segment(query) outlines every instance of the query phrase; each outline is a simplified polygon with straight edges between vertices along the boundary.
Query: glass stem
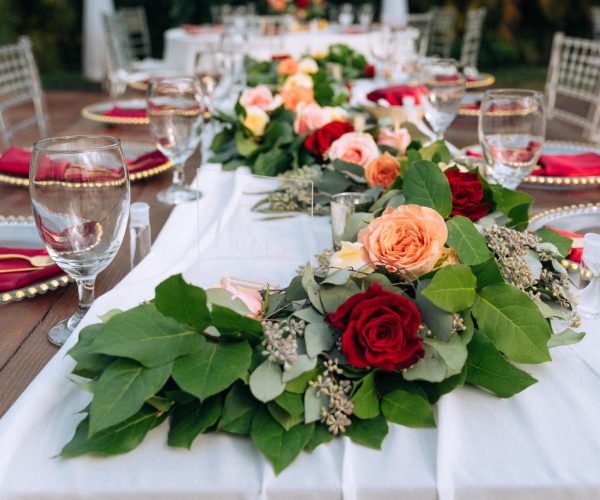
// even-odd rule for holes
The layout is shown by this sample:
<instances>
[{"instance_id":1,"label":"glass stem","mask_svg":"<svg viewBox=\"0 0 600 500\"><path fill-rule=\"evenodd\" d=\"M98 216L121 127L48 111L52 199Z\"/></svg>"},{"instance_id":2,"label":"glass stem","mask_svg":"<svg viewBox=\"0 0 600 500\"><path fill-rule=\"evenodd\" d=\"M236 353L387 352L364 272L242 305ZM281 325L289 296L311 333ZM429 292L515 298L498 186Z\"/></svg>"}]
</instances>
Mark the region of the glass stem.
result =
<instances>
[{"instance_id":1,"label":"glass stem","mask_svg":"<svg viewBox=\"0 0 600 500\"><path fill-rule=\"evenodd\" d=\"M180 163L173 165L173 173L172 186L179 187L183 187L184 183L184 164Z\"/></svg>"},{"instance_id":2,"label":"glass stem","mask_svg":"<svg viewBox=\"0 0 600 500\"><path fill-rule=\"evenodd\" d=\"M444 133L443 131L440 131L436 132L436 141L444 141Z\"/></svg>"},{"instance_id":3,"label":"glass stem","mask_svg":"<svg viewBox=\"0 0 600 500\"><path fill-rule=\"evenodd\" d=\"M68 326L69 330L73 330L79 323L91 306L94 301L95 296L94 291L95 281L96 277L84 279L76 278L78 290L79 302L75 313L68 321Z\"/></svg>"}]
</instances>

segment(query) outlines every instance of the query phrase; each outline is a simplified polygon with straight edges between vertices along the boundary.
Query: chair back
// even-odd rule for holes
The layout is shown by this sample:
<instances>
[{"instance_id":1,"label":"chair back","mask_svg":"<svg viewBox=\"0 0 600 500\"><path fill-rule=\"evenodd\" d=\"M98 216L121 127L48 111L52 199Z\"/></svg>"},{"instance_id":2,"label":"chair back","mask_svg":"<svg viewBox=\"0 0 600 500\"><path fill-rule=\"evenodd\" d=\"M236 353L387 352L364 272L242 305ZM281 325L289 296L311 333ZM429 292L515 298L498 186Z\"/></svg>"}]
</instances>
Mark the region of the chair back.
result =
<instances>
[{"instance_id":1,"label":"chair back","mask_svg":"<svg viewBox=\"0 0 600 500\"><path fill-rule=\"evenodd\" d=\"M487 11L486 7L481 8L468 11L467 16L464 35L461 49L460 62L462 66L477 68L478 58L484 24Z\"/></svg>"},{"instance_id":2,"label":"chair back","mask_svg":"<svg viewBox=\"0 0 600 500\"><path fill-rule=\"evenodd\" d=\"M151 57L152 53L149 29L146 12L143 6L135 7L121 8L118 12L123 21L129 44L131 56L136 60L142 60Z\"/></svg>"},{"instance_id":3,"label":"chair back","mask_svg":"<svg viewBox=\"0 0 600 500\"><path fill-rule=\"evenodd\" d=\"M132 71L133 60L126 28L122 17L118 14L111 14L105 13L103 16L103 22L105 33L105 38L107 46L107 62L109 76L119 70Z\"/></svg>"},{"instance_id":4,"label":"chair back","mask_svg":"<svg viewBox=\"0 0 600 500\"><path fill-rule=\"evenodd\" d=\"M598 129L600 121L600 41L569 37L558 31L554 36L545 90L547 105L547 115L549 119L558 118L578 126L584 129L584 135L587 140L598 141L600 133Z\"/></svg>"},{"instance_id":5,"label":"chair back","mask_svg":"<svg viewBox=\"0 0 600 500\"><path fill-rule=\"evenodd\" d=\"M435 7L431 10L433 15L431 27L428 54L449 58L451 53L452 43L454 40L457 16L457 9L451 6Z\"/></svg>"},{"instance_id":6,"label":"chair back","mask_svg":"<svg viewBox=\"0 0 600 500\"><path fill-rule=\"evenodd\" d=\"M416 47L417 51L420 56L426 56L428 50L433 13L431 12L420 14L408 14L408 25L415 28L419 31L419 35L417 39Z\"/></svg>"},{"instance_id":7,"label":"chair back","mask_svg":"<svg viewBox=\"0 0 600 500\"><path fill-rule=\"evenodd\" d=\"M17 43L0 47L0 135L4 149L10 147L13 143L13 138L16 133L33 126L37 126L40 138L48 135L48 126L43 95L37 66L33 56L31 40L24 36L19 38ZM34 115L30 116L32 106Z\"/></svg>"}]
</instances>

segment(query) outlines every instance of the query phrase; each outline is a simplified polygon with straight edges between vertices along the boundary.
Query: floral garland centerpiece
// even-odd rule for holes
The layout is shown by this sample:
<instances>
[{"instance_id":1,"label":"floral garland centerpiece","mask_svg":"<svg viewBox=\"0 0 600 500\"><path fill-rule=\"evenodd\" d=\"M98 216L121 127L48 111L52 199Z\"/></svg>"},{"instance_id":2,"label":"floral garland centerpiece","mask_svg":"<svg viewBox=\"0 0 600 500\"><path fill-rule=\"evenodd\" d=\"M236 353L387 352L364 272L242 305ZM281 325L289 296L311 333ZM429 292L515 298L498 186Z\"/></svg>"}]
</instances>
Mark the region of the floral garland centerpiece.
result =
<instances>
[{"instance_id":1,"label":"floral garland centerpiece","mask_svg":"<svg viewBox=\"0 0 600 500\"><path fill-rule=\"evenodd\" d=\"M323 18L325 15L325 0L267 0L267 4L274 13L279 14L285 13L294 15L298 20L307 20Z\"/></svg>"}]
</instances>

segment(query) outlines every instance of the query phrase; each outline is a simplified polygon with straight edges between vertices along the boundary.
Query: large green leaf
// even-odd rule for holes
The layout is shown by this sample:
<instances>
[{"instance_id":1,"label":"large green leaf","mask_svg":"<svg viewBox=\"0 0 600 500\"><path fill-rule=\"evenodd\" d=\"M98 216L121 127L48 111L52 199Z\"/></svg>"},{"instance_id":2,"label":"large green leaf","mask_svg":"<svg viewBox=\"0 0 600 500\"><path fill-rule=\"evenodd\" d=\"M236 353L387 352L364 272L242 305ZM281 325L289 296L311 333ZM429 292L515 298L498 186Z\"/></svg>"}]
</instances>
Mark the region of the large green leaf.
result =
<instances>
[{"instance_id":1,"label":"large green leaf","mask_svg":"<svg viewBox=\"0 0 600 500\"><path fill-rule=\"evenodd\" d=\"M199 331L204 330L210 323L210 317L207 305L206 292L201 288L192 285L185 282L180 274L171 277L159 284L156 288L156 307L158 311L165 315L173 318L182 323L191 325Z\"/></svg>"},{"instance_id":2,"label":"large green leaf","mask_svg":"<svg viewBox=\"0 0 600 500\"><path fill-rule=\"evenodd\" d=\"M126 453L138 446L148 432L164 420L164 416L158 417L155 409L146 406L130 418L114 426L99 432L89 437L89 416L80 422L72 439L61 451L61 457L75 457L90 453L96 453L104 455L114 455Z\"/></svg>"},{"instance_id":3,"label":"large green leaf","mask_svg":"<svg viewBox=\"0 0 600 500\"><path fill-rule=\"evenodd\" d=\"M477 279L477 288L481 289L489 285L497 283L503 283L504 281L494 257L490 256L487 260L479 264L473 265L471 267L472 272L474 273Z\"/></svg>"},{"instance_id":4,"label":"large green leaf","mask_svg":"<svg viewBox=\"0 0 600 500\"><path fill-rule=\"evenodd\" d=\"M137 362L127 359L116 359L103 373L94 386L94 398L90 407L90 423L89 428L90 434L94 434L102 430L117 424L130 417L140 410L146 400L157 393L164 385L170 376L172 368L172 363L153 368L146 368Z\"/></svg>"},{"instance_id":5,"label":"large green leaf","mask_svg":"<svg viewBox=\"0 0 600 500\"><path fill-rule=\"evenodd\" d=\"M388 384L389 391L384 394L381 403L381 409L385 417L392 422L409 427L435 427L435 421L431 406L424 391L418 385L397 380L392 384Z\"/></svg>"},{"instance_id":6,"label":"large green leaf","mask_svg":"<svg viewBox=\"0 0 600 500\"><path fill-rule=\"evenodd\" d=\"M484 236L480 234L471 220L462 216L455 216L446 222L448 233L448 237L447 241L448 245L455 249L462 264L475 265L483 263L491 257L491 253L489 250Z\"/></svg>"},{"instance_id":7,"label":"large green leaf","mask_svg":"<svg viewBox=\"0 0 600 500\"><path fill-rule=\"evenodd\" d=\"M181 389L203 400L226 389L238 379L244 376L249 368L252 356L252 349L246 341L224 344L212 342L206 342L205 346L200 350L179 358L175 361L173 369L173 378Z\"/></svg>"},{"instance_id":8,"label":"large green leaf","mask_svg":"<svg viewBox=\"0 0 600 500\"><path fill-rule=\"evenodd\" d=\"M245 338L254 344L259 343L263 336L263 327L259 321L238 313L229 308L214 303L211 310L212 322L212 326L217 328L221 335L237 338Z\"/></svg>"},{"instance_id":9,"label":"large green leaf","mask_svg":"<svg viewBox=\"0 0 600 500\"><path fill-rule=\"evenodd\" d=\"M253 172L257 175L271 176L275 176L289 168L291 163L291 156L285 151L281 149L273 149L269 151L259 154L254 164Z\"/></svg>"},{"instance_id":10,"label":"large green leaf","mask_svg":"<svg viewBox=\"0 0 600 500\"><path fill-rule=\"evenodd\" d=\"M554 244L558 250L559 254L565 258L568 254L572 246L573 242L571 238L564 236L560 234L556 231L552 229L545 227L539 228L535 233L542 241Z\"/></svg>"},{"instance_id":11,"label":"large green leaf","mask_svg":"<svg viewBox=\"0 0 600 500\"><path fill-rule=\"evenodd\" d=\"M448 217L452 210L452 197L449 184L447 178L438 166L431 161L421 160L413 163L408 169L404 178L404 194L408 203L411 203L432 208L438 211L442 217Z\"/></svg>"},{"instance_id":12,"label":"large green leaf","mask_svg":"<svg viewBox=\"0 0 600 500\"><path fill-rule=\"evenodd\" d=\"M536 379L509 363L494 346L487 336L476 330L468 347L469 355L467 362L467 382L476 385L486 388L500 397L510 397L535 383Z\"/></svg>"},{"instance_id":13,"label":"large green leaf","mask_svg":"<svg viewBox=\"0 0 600 500\"><path fill-rule=\"evenodd\" d=\"M114 316L105 324L101 334L92 343L90 348L92 352L124 357L136 360L148 367L162 366L172 361L176 358L202 348L205 342L204 337L192 328L160 313L153 303L144 303L124 313Z\"/></svg>"},{"instance_id":14,"label":"large green leaf","mask_svg":"<svg viewBox=\"0 0 600 500\"><path fill-rule=\"evenodd\" d=\"M251 430L251 438L256 446L269 460L272 464L276 474L278 474L294 461L310 440L314 432L314 424L306 425L298 425L287 431L272 417L266 409L262 408L257 411L254 417Z\"/></svg>"},{"instance_id":15,"label":"large green leaf","mask_svg":"<svg viewBox=\"0 0 600 500\"><path fill-rule=\"evenodd\" d=\"M249 433L253 417L258 405L257 401L253 398L247 386L238 381L232 388L227 395L223 406L222 415L218 425L218 430L244 435Z\"/></svg>"},{"instance_id":16,"label":"large green leaf","mask_svg":"<svg viewBox=\"0 0 600 500\"><path fill-rule=\"evenodd\" d=\"M352 423L346 430L345 435L357 443L371 448L379 450L384 439L388 432L388 424L385 417L382 414L372 419L361 419L355 416L351 417Z\"/></svg>"},{"instance_id":17,"label":"large green leaf","mask_svg":"<svg viewBox=\"0 0 600 500\"><path fill-rule=\"evenodd\" d=\"M448 312L455 313L465 310L473 304L476 296L475 288L477 280L475 276L467 265L461 264L447 266L437 271L428 287L421 293L437 306Z\"/></svg>"},{"instance_id":18,"label":"large green leaf","mask_svg":"<svg viewBox=\"0 0 600 500\"><path fill-rule=\"evenodd\" d=\"M551 359L548 349L547 342L552 332L548 323L544 318L536 305L526 294L511 286L504 284L494 284L484 288L479 294L472 311L480 330L487 335L498 349L514 361L522 363L540 363Z\"/></svg>"},{"instance_id":19,"label":"large green leaf","mask_svg":"<svg viewBox=\"0 0 600 500\"><path fill-rule=\"evenodd\" d=\"M325 425L321 424L316 424L314 433L310 440L306 446L306 451L312 453L319 445L327 443L334 439L334 435L328 431L328 429Z\"/></svg>"},{"instance_id":20,"label":"large green leaf","mask_svg":"<svg viewBox=\"0 0 600 500\"><path fill-rule=\"evenodd\" d=\"M363 419L369 419L377 417L380 413L380 407L379 400L375 384L375 372L371 372L361 380L358 385L358 389L353 393L351 400L353 404L353 415Z\"/></svg>"},{"instance_id":21,"label":"large green leaf","mask_svg":"<svg viewBox=\"0 0 600 500\"><path fill-rule=\"evenodd\" d=\"M168 438L168 444L175 447L190 448L194 439L208 428L214 425L221 415L222 407L221 398L219 394L202 402L196 400L185 405L176 406L172 414Z\"/></svg>"},{"instance_id":22,"label":"large green leaf","mask_svg":"<svg viewBox=\"0 0 600 500\"><path fill-rule=\"evenodd\" d=\"M531 196L523 192L507 189L497 185L490 185L493 195L494 202L496 203L496 209L500 211L507 216L509 220L507 225L518 230L525 230L528 224L529 214L529 209L533 200Z\"/></svg>"},{"instance_id":23,"label":"large green leaf","mask_svg":"<svg viewBox=\"0 0 600 500\"><path fill-rule=\"evenodd\" d=\"M86 326L80 331L79 338L76 344L70 349L68 353L77 363L72 372L82 377L93 379L99 377L103 372L115 359L114 357L93 352L90 346L101 333L104 325L101 323Z\"/></svg>"}]
</instances>

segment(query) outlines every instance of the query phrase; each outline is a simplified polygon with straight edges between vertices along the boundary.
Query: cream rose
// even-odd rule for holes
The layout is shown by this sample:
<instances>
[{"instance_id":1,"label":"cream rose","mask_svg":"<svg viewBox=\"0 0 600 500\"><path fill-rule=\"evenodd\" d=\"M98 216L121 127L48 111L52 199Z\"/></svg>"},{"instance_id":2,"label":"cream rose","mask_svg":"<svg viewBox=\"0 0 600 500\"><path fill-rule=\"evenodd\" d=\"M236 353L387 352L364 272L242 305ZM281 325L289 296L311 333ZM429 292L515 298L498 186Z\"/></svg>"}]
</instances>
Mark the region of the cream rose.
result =
<instances>
[{"instance_id":1,"label":"cream rose","mask_svg":"<svg viewBox=\"0 0 600 500\"><path fill-rule=\"evenodd\" d=\"M264 110L259 107L255 106L245 107L246 116L242 124L251 131L253 135L257 137L261 137L264 133L266 128L269 123L270 119L268 115Z\"/></svg>"},{"instance_id":2,"label":"cream rose","mask_svg":"<svg viewBox=\"0 0 600 500\"><path fill-rule=\"evenodd\" d=\"M271 111L282 105L282 98L278 95L274 96L271 90L266 85L259 85L252 88L248 88L243 91L240 97L240 104L246 108L253 106L261 109L265 111Z\"/></svg>"},{"instance_id":3,"label":"cream rose","mask_svg":"<svg viewBox=\"0 0 600 500\"><path fill-rule=\"evenodd\" d=\"M373 272L373 268L367 265L364 260L363 244L357 242L353 243L345 241L341 241L341 249L333 254L330 259L330 267L329 274L339 269L351 268L354 270L367 274Z\"/></svg>"},{"instance_id":4,"label":"cream rose","mask_svg":"<svg viewBox=\"0 0 600 500\"><path fill-rule=\"evenodd\" d=\"M392 271L396 269L407 273L413 277L418 277L432 270L439 259L445 255L444 247L448 234L444 219L434 209L410 204L393 209L389 208L385 210L381 216L375 219L365 228L358 233L358 241L364 245L364 258L366 262L379 262L387 265L388 269Z\"/></svg>"},{"instance_id":5,"label":"cream rose","mask_svg":"<svg viewBox=\"0 0 600 500\"><path fill-rule=\"evenodd\" d=\"M288 90L292 88L302 87L312 89L313 87L313 82L312 78L308 75L304 73L296 73L296 74L289 76L284 82L282 86L282 90Z\"/></svg>"},{"instance_id":6,"label":"cream rose","mask_svg":"<svg viewBox=\"0 0 600 500\"><path fill-rule=\"evenodd\" d=\"M349 115L347 111L340 107L325 106L323 109L330 119L330 121L340 121L345 122L349 120Z\"/></svg>"},{"instance_id":7,"label":"cream rose","mask_svg":"<svg viewBox=\"0 0 600 500\"><path fill-rule=\"evenodd\" d=\"M298 103L296 110L296 118L294 124L294 132L297 134L302 135L314 130L318 129L332 121L329 114L320 106L316 103L305 104L303 103Z\"/></svg>"},{"instance_id":8,"label":"cream rose","mask_svg":"<svg viewBox=\"0 0 600 500\"><path fill-rule=\"evenodd\" d=\"M257 318L260 314L263 307L263 300L261 294L256 290L239 286L233 285L228 277L221 277L220 284L212 288L220 288L232 293L232 299L239 299L249 308L249 316Z\"/></svg>"},{"instance_id":9,"label":"cream rose","mask_svg":"<svg viewBox=\"0 0 600 500\"><path fill-rule=\"evenodd\" d=\"M384 145L396 149L402 156L406 151L406 149L411 142L411 138L410 134L406 128L399 128L397 127L393 129L389 128L384 128L380 129L377 139L377 143L380 145Z\"/></svg>"},{"instance_id":10,"label":"cream rose","mask_svg":"<svg viewBox=\"0 0 600 500\"><path fill-rule=\"evenodd\" d=\"M337 159L356 164L366 167L369 163L377 158L380 154L379 150L372 136L366 133L352 132L345 134L331 144L328 154L329 159L333 161Z\"/></svg>"},{"instance_id":11,"label":"cream rose","mask_svg":"<svg viewBox=\"0 0 600 500\"><path fill-rule=\"evenodd\" d=\"M298 65L298 72L308 74L314 74L318 72L319 68L317 62L311 58L308 57L301 59Z\"/></svg>"}]
</instances>

